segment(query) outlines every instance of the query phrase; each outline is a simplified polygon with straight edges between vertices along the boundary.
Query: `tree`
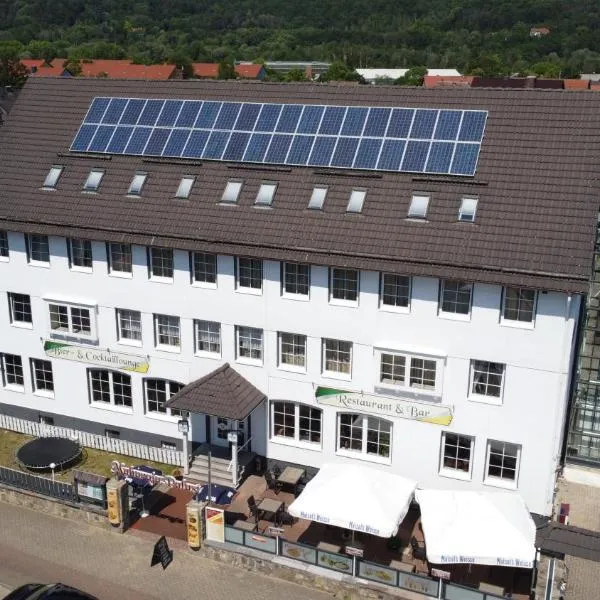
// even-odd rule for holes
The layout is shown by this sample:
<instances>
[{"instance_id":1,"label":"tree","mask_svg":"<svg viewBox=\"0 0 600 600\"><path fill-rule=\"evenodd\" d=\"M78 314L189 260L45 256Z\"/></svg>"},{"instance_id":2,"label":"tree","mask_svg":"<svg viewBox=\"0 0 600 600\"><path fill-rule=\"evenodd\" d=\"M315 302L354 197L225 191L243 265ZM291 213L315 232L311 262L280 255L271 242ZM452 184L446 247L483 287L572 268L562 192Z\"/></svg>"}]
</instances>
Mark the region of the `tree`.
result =
<instances>
[{"instance_id":1,"label":"tree","mask_svg":"<svg viewBox=\"0 0 600 600\"><path fill-rule=\"evenodd\" d=\"M364 78L353 69L349 67L344 63L340 61L337 61L332 63L327 71L320 75L319 80L321 82L336 81L355 81L359 83L365 83Z\"/></svg>"},{"instance_id":2,"label":"tree","mask_svg":"<svg viewBox=\"0 0 600 600\"><path fill-rule=\"evenodd\" d=\"M80 61L72 59L66 59L63 64L63 69L69 73L72 77L80 76L82 72L82 67Z\"/></svg>"},{"instance_id":3,"label":"tree","mask_svg":"<svg viewBox=\"0 0 600 600\"><path fill-rule=\"evenodd\" d=\"M0 42L0 86L4 86L21 87L24 83L27 77L27 68L19 61L19 54L23 48L21 43L14 41L7 41L5 42Z\"/></svg>"},{"instance_id":4,"label":"tree","mask_svg":"<svg viewBox=\"0 0 600 600\"><path fill-rule=\"evenodd\" d=\"M234 63L226 61L219 62L218 79L233 79L238 78L233 64Z\"/></svg>"},{"instance_id":5,"label":"tree","mask_svg":"<svg viewBox=\"0 0 600 600\"><path fill-rule=\"evenodd\" d=\"M420 87L423 85L424 79L427 73L427 68L422 66L417 66L419 67L414 67L408 70L405 75L395 80L395 85Z\"/></svg>"},{"instance_id":6,"label":"tree","mask_svg":"<svg viewBox=\"0 0 600 600\"><path fill-rule=\"evenodd\" d=\"M283 81L290 82L307 81L306 73L301 69L293 69L283 74Z\"/></svg>"}]
</instances>

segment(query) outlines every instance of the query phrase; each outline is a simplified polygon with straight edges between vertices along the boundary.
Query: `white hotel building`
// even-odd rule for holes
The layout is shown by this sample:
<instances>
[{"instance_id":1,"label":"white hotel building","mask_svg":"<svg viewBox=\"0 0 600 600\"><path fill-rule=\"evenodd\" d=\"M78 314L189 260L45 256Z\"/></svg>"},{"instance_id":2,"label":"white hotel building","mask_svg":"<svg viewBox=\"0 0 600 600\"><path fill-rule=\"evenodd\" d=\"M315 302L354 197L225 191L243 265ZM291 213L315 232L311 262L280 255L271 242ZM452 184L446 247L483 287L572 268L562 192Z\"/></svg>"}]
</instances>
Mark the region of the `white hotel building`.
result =
<instances>
[{"instance_id":1,"label":"white hotel building","mask_svg":"<svg viewBox=\"0 0 600 600\"><path fill-rule=\"evenodd\" d=\"M0 413L165 448L181 447L177 407L189 410L194 449L207 442L228 449L227 432L237 429L241 447L271 460L317 468L327 462L358 462L416 479L421 487L516 490L534 513L551 514L556 472L560 464L580 313L590 271L598 201L592 185L600 155L598 142L584 136L600 118L600 96L543 90L439 90L220 82L139 82L36 79L27 82L0 133Z\"/></svg>"}]
</instances>

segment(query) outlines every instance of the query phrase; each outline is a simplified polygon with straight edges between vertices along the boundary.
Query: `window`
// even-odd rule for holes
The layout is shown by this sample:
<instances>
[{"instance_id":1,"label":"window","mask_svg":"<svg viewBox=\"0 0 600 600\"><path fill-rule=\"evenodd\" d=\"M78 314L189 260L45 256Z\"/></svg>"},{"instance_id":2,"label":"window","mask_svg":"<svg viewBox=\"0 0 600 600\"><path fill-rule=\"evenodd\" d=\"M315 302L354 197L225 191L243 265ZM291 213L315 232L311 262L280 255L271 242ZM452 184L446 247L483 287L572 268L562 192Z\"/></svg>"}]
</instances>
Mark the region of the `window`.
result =
<instances>
[{"instance_id":1,"label":"window","mask_svg":"<svg viewBox=\"0 0 600 600\"><path fill-rule=\"evenodd\" d=\"M359 276L358 271L350 269L330 268L330 300L339 300L351 303L357 303L358 299L359 281Z\"/></svg>"},{"instance_id":2,"label":"window","mask_svg":"<svg viewBox=\"0 0 600 600\"><path fill-rule=\"evenodd\" d=\"M430 199L430 195L417 194L413 194L409 208L408 213L408 218L425 219L427 215L428 206Z\"/></svg>"},{"instance_id":3,"label":"window","mask_svg":"<svg viewBox=\"0 0 600 600\"><path fill-rule=\"evenodd\" d=\"M535 290L531 290L522 288L504 288L503 311L502 315L504 320L513 321L524 323L533 323L535 311L536 294Z\"/></svg>"},{"instance_id":4,"label":"window","mask_svg":"<svg viewBox=\"0 0 600 600\"><path fill-rule=\"evenodd\" d=\"M262 361L262 356L263 330L256 328L240 326L236 326L237 344L237 359L249 359L255 361Z\"/></svg>"},{"instance_id":5,"label":"window","mask_svg":"<svg viewBox=\"0 0 600 600\"><path fill-rule=\"evenodd\" d=\"M104 175L104 170L96 169L92 169L89 174L84 185L84 191L90 191L94 192L98 190Z\"/></svg>"},{"instance_id":6,"label":"window","mask_svg":"<svg viewBox=\"0 0 600 600\"><path fill-rule=\"evenodd\" d=\"M68 244L70 263L71 268L80 269L91 271L93 266L92 251L92 246L90 241L77 239L70 239Z\"/></svg>"},{"instance_id":7,"label":"window","mask_svg":"<svg viewBox=\"0 0 600 600\"><path fill-rule=\"evenodd\" d=\"M196 352L218 355L220 356L221 352L221 328L220 323L216 322L200 320L194 320L195 330Z\"/></svg>"},{"instance_id":8,"label":"window","mask_svg":"<svg viewBox=\"0 0 600 600\"><path fill-rule=\"evenodd\" d=\"M54 418L49 416L43 415L39 415L39 423L45 425L50 426L54 426Z\"/></svg>"},{"instance_id":9,"label":"window","mask_svg":"<svg viewBox=\"0 0 600 600\"><path fill-rule=\"evenodd\" d=\"M216 286L217 276L217 257L213 254L193 252L192 255L192 279L193 283L204 284L209 284L213 287Z\"/></svg>"},{"instance_id":10,"label":"window","mask_svg":"<svg viewBox=\"0 0 600 600\"><path fill-rule=\"evenodd\" d=\"M120 437L120 431L112 429L105 429L105 436L110 439L119 439Z\"/></svg>"},{"instance_id":11,"label":"window","mask_svg":"<svg viewBox=\"0 0 600 600\"><path fill-rule=\"evenodd\" d=\"M141 345L142 339L142 332L141 313L138 311L123 309L117 309L118 338L120 342L132 343L136 345Z\"/></svg>"},{"instance_id":12,"label":"window","mask_svg":"<svg viewBox=\"0 0 600 600\"><path fill-rule=\"evenodd\" d=\"M49 302L50 326L52 332L59 333L73 334L82 336L91 337L92 333L92 322L91 309L73 305L55 303Z\"/></svg>"},{"instance_id":13,"label":"window","mask_svg":"<svg viewBox=\"0 0 600 600\"><path fill-rule=\"evenodd\" d=\"M256 205L268 206L272 205L277 187L277 183L262 183L258 191L255 201Z\"/></svg>"},{"instance_id":14,"label":"window","mask_svg":"<svg viewBox=\"0 0 600 600\"><path fill-rule=\"evenodd\" d=\"M392 426L391 422L379 418L364 415L340 413L338 419L338 450L365 454L371 456L389 459L391 455L391 438Z\"/></svg>"},{"instance_id":15,"label":"window","mask_svg":"<svg viewBox=\"0 0 600 600\"><path fill-rule=\"evenodd\" d=\"M236 204L243 185L241 181L228 181L221 199L221 202L225 203L229 203Z\"/></svg>"},{"instance_id":16,"label":"window","mask_svg":"<svg viewBox=\"0 0 600 600\"><path fill-rule=\"evenodd\" d=\"M302 296L308 296L310 288L310 265L297 263L282 262L282 287L283 295Z\"/></svg>"},{"instance_id":17,"label":"window","mask_svg":"<svg viewBox=\"0 0 600 600\"><path fill-rule=\"evenodd\" d=\"M195 181L195 177L191 176L184 176L181 180L176 193L176 198L181 199L188 199L190 195L192 187Z\"/></svg>"},{"instance_id":18,"label":"window","mask_svg":"<svg viewBox=\"0 0 600 600\"><path fill-rule=\"evenodd\" d=\"M149 256L150 274L151 278L166 279L172 279L174 270L173 261L173 250L171 249L153 247L149 249Z\"/></svg>"},{"instance_id":19,"label":"window","mask_svg":"<svg viewBox=\"0 0 600 600\"><path fill-rule=\"evenodd\" d=\"M13 389L24 390L24 376L22 362L21 356L5 353L0 355L1 361L3 385Z\"/></svg>"},{"instance_id":20,"label":"window","mask_svg":"<svg viewBox=\"0 0 600 600\"><path fill-rule=\"evenodd\" d=\"M49 264L50 257L49 250L49 243L48 236L44 235L39 235L31 234L25 236L27 250L28 260L29 263L40 263Z\"/></svg>"},{"instance_id":21,"label":"window","mask_svg":"<svg viewBox=\"0 0 600 600\"><path fill-rule=\"evenodd\" d=\"M381 276L380 290L381 306L387 307L406 308L410 306L411 286L411 278L406 276L384 273Z\"/></svg>"},{"instance_id":22,"label":"window","mask_svg":"<svg viewBox=\"0 0 600 600\"><path fill-rule=\"evenodd\" d=\"M108 405L112 405L120 407L132 407L132 400L131 377L127 375L114 371L95 369L89 369L89 381L91 401Z\"/></svg>"},{"instance_id":23,"label":"window","mask_svg":"<svg viewBox=\"0 0 600 600\"><path fill-rule=\"evenodd\" d=\"M474 222L475 220L477 206L478 202L477 198L464 197L462 198L458 216L458 220L466 222Z\"/></svg>"},{"instance_id":24,"label":"window","mask_svg":"<svg viewBox=\"0 0 600 600\"><path fill-rule=\"evenodd\" d=\"M438 361L435 359L431 359L405 354L386 352L382 352L380 357L379 378L379 383L385 386L403 386L423 390L435 391L437 386Z\"/></svg>"},{"instance_id":25,"label":"window","mask_svg":"<svg viewBox=\"0 0 600 600\"><path fill-rule=\"evenodd\" d=\"M56 165L51 167L43 183L43 187L47 189L52 189L56 188L59 179L62 173L64 168L63 166Z\"/></svg>"},{"instance_id":26,"label":"window","mask_svg":"<svg viewBox=\"0 0 600 600\"><path fill-rule=\"evenodd\" d=\"M323 208L326 198L328 190L328 186L314 186L312 194L308 206L309 209L317 210L321 210Z\"/></svg>"},{"instance_id":27,"label":"window","mask_svg":"<svg viewBox=\"0 0 600 600\"><path fill-rule=\"evenodd\" d=\"M473 437L445 432L442 435L442 470L458 475L470 477L472 466L472 460L474 441Z\"/></svg>"},{"instance_id":28,"label":"window","mask_svg":"<svg viewBox=\"0 0 600 600\"><path fill-rule=\"evenodd\" d=\"M179 317L159 314L154 315L155 327L155 336L156 346L161 347L170 347L180 349L180 321Z\"/></svg>"},{"instance_id":29,"label":"window","mask_svg":"<svg viewBox=\"0 0 600 600\"><path fill-rule=\"evenodd\" d=\"M128 191L128 195L134 195L138 196L141 195L142 189L144 185L147 178L147 173L143 172L136 172L130 184Z\"/></svg>"},{"instance_id":30,"label":"window","mask_svg":"<svg viewBox=\"0 0 600 600\"><path fill-rule=\"evenodd\" d=\"M0 229L0 259L9 259L9 251L8 236L6 231Z\"/></svg>"},{"instance_id":31,"label":"window","mask_svg":"<svg viewBox=\"0 0 600 600\"><path fill-rule=\"evenodd\" d=\"M171 442L161 441L161 449L166 450L172 451L176 451L177 450L177 446L175 443Z\"/></svg>"},{"instance_id":32,"label":"window","mask_svg":"<svg viewBox=\"0 0 600 600\"><path fill-rule=\"evenodd\" d=\"M258 259L244 258L237 258L237 271L236 273L237 279L236 283L238 288L244 288L250 290L254 290L258 291L262 290L263 268L262 260Z\"/></svg>"},{"instance_id":33,"label":"window","mask_svg":"<svg viewBox=\"0 0 600 600\"><path fill-rule=\"evenodd\" d=\"M278 401L271 401L271 429L273 438L281 438L313 444L321 444L322 412L320 409L305 405L292 402Z\"/></svg>"},{"instance_id":34,"label":"window","mask_svg":"<svg viewBox=\"0 0 600 600\"><path fill-rule=\"evenodd\" d=\"M144 383L145 395L146 409L148 413L170 414L172 416L181 416L181 412L176 409L168 409L166 406L167 401L176 393L181 390L184 386L177 382L159 379L145 379Z\"/></svg>"},{"instance_id":35,"label":"window","mask_svg":"<svg viewBox=\"0 0 600 600\"><path fill-rule=\"evenodd\" d=\"M493 398L501 398L505 365L500 363L476 360L471 360L471 394L486 396Z\"/></svg>"},{"instance_id":36,"label":"window","mask_svg":"<svg viewBox=\"0 0 600 600\"><path fill-rule=\"evenodd\" d=\"M444 313L464 315L469 315L471 307L472 293L473 284L456 280L442 280L441 284L441 294L440 311Z\"/></svg>"},{"instance_id":37,"label":"window","mask_svg":"<svg viewBox=\"0 0 600 600\"><path fill-rule=\"evenodd\" d=\"M10 320L12 324L31 326L32 322L32 313L30 296L25 294L13 293L8 293Z\"/></svg>"},{"instance_id":38,"label":"window","mask_svg":"<svg viewBox=\"0 0 600 600\"><path fill-rule=\"evenodd\" d=\"M306 336L297 334L287 333L279 333L279 366L286 366L304 370L306 366Z\"/></svg>"},{"instance_id":39,"label":"window","mask_svg":"<svg viewBox=\"0 0 600 600\"><path fill-rule=\"evenodd\" d=\"M109 272L113 273L128 274L132 274L132 249L130 244L114 243L109 243L108 246L109 268Z\"/></svg>"},{"instance_id":40,"label":"window","mask_svg":"<svg viewBox=\"0 0 600 600\"><path fill-rule=\"evenodd\" d=\"M367 191L364 189L352 189L347 207L347 212L359 213L362 212L363 205L365 200Z\"/></svg>"},{"instance_id":41,"label":"window","mask_svg":"<svg viewBox=\"0 0 600 600\"><path fill-rule=\"evenodd\" d=\"M521 447L517 445L504 442L492 441L488 441L486 473L486 483L495 482L504 482L510 484L516 484L520 459Z\"/></svg>"},{"instance_id":42,"label":"window","mask_svg":"<svg viewBox=\"0 0 600 600\"><path fill-rule=\"evenodd\" d=\"M38 359L31 359L32 380L33 384L33 391L39 393L50 395L54 396L54 387L52 365L50 361Z\"/></svg>"},{"instance_id":43,"label":"window","mask_svg":"<svg viewBox=\"0 0 600 600\"><path fill-rule=\"evenodd\" d=\"M351 375L352 357L352 343L333 339L323 339L323 373L349 375Z\"/></svg>"}]
</instances>

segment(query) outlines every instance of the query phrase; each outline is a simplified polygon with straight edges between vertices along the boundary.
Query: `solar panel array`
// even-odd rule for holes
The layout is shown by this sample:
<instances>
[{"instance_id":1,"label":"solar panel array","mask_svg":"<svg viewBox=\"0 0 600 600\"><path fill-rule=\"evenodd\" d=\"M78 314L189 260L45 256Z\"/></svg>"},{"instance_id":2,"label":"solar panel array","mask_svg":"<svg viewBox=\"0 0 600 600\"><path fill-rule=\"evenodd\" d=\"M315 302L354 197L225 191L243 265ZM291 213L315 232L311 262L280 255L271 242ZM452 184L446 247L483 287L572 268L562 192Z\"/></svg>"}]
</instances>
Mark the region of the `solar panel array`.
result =
<instances>
[{"instance_id":1,"label":"solar panel array","mask_svg":"<svg viewBox=\"0 0 600 600\"><path fill-rule=\"evenodd\" d=\"M71 151L286 165L472 176L475 172L488 111L290 104L96 97L91 103L86 116L71 146Z\"/></svg>"}]
</instances>

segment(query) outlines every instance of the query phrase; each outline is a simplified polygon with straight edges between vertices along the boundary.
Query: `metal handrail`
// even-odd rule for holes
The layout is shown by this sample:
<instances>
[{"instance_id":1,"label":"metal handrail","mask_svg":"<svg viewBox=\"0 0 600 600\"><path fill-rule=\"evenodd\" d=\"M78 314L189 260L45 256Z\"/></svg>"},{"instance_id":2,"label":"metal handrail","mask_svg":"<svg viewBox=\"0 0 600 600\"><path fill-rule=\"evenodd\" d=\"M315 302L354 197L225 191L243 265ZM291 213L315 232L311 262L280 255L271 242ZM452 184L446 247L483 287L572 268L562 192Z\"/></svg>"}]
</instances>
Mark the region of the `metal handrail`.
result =
<instances>
[{"instance_id":1,"label":"metal handrail","mask_svg":"<svg viewBox=\"0 0 600 600\"><path fill-rule=\"evenodd\" d=\"M241 446L237 448L237 454L248 444L254 439L254 436L252 436ZM229 464L227 468L227 472L231 472L231 471L233 464L233 459L231 459Z\"/></svg>"}]
</instances>

